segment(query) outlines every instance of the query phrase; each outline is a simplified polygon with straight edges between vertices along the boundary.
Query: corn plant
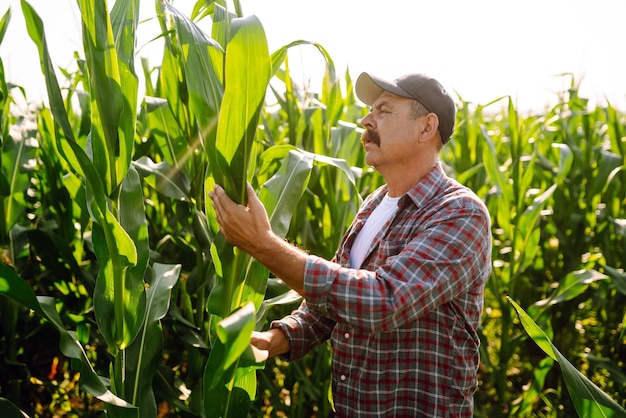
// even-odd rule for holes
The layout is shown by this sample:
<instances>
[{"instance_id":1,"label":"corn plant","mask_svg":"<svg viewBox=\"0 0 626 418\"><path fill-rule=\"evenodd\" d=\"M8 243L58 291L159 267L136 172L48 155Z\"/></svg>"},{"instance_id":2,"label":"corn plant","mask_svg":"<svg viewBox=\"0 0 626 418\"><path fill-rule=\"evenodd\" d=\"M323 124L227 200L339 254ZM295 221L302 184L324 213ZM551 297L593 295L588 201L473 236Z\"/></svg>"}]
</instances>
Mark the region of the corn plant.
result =
<instances>
[{"instance_id":1,"label":"corn plant","mask_svg":"<svg viewBox=\"0 0 626 418\"><path fill-rule=\"evenodd\" d=\"M106 401L109 414L123 416L150 415L156 412L151 386L155 363L160 357L159 346L163 343L159 322L167 310L169 292L178 275L179 266L162 267L155 265L148 271L149 249L140 178L130 163L134 141L137 93L137 80L133 70L135 26L138 18L138 4L134 2L117 2L111 12L111 21L106 2L80 2L90 95L91 124L88 137L82 145L76 138L68 117L48 51L42 22L30 5L23 0L22 6L30 36L38 47L54 120L53 141L75 176L84 179L86 206L92 219L92 240L100 267L93 295L95 316L100 331L114 360L110 367L111 380L110 391L100 382L100 387L85 390ZM146 291L146 282L151 283L150 291Z\"/></svg>"},{"instance_id":2,"label":"corn plant","mask_svg":"<svg viewBox=\"0 0 626 418\"><path fill-rule=\"evenodd\" d=\"M140 100L134 65L138 1L118 0L110 10L105 2L80 0L85 58L76 53L77 70L60 69L66 85L61 89L51 62L41 21L26 1L21 2L29 33L39 51L51 107L39 109L28 125L10 113L11 89L2 79L2 191L5 214L2 245L14 256L0 266L0 290L3 299L0 342L12 368L2 368L1 395L19 405L19 391L28 385L17 376L30 370L19 354L26 334L37 335L48 327L61 336L59 347L79 374L86 408L99 408L89 397L101 399L112 416L155 416L157 410L186 416L329 416L330 346L321 344L303 359L288 363L276 358L260 364L249 346L250 333L295 308L301 299L251 258L226 243L220 234L206 193L219 182L236 201L245 203L247 183L251 184L268 210L274 231L307 250L330 259L363 197L383 182L381 176L364 165L358 120L367 111L355 102L350 74L345 74L343 93L332 59L321 44L296 40L270 54L261 21L245 14L236 0L232 11L224 2L197 2L189 18L167 2L155 2L164 45L162 62L156 67L142 60L146 96ZM491 110L504 99L476 107L460 98L456 136L443 150L442 159L447 173L473 189L487 204L493 219L494 273L487 284L481 340L481 385L476 395L476 416L564 416L594 414L621 416L626 383L623 374L625 278L624 272L624 116L611 107L590 110L573 85L558 105L539 116L522 116L508 100L500 113ZM316 49L328 64L318 93L293 83L288 55L292 47ZM11 417L21 413L2 397L0 407ZM24 158L34 170L19 170L17 154ZM59 388L58 409L70 394ZM0 27L2 36L11 17L7 12Z\"/></svg>"},{"instance_id":3,"label":"corn plant","mask_svg":"<svg viewBox=\"0 0 626 418\"><path fill-rule=\"evenodd\" d=\"M562 230L581 220L576 213L562 208L574 207L574 202L564 204L564 197L572 193L580 203L580 189L589 190L586 179L595 179L594 207L612 206L612 220L624 217L618 204L624 200L622 194L600 196L598 193L619 191L621 187L609 187L610 182L619 183L624 157L614 158L612 154L598 147L586 163L576 161L581 154L577 147L592 147L599 142L593 136L568 142L560 137L564 132L580 132L579 116L586 115L585 111L572 112L570 108L581 105L574 94L569 100L542 116L522 118L509 101L508 111L488 119L483 118L484 106L473 109L474 116L468 117L469 103L460 108L459 134L444 153L443 157L451 172L485 199L492 215L494 242L494 271L487 285L486 308L482 329L481 366L484 391L494 400L486 403L477 401L479 413L494 413L506 416L524 416L538 410L544 403L546 409L557 413L545 389L560 385L554 378L554 359L550 355L537 364L525 363L527 357L519 358L528 336L517 325L515 311L509 306L509 300L520 301L549 337L555 338L555 345L573 342L560 339L570 334L566 323L577 317L574 301L598 297L615 307L623 297L615 289L601 284L610 278L595 269L611 271L603 261L609 258L620 267L622 262L613 258L615 244L619 253L623 240L613 227L606 225L597 229L606 240L594 247L584 243L589 241L588 233L578 227L571 229L583 233L570 248L565 242L571 234ZM589 168L596 173L575 180L576 171ZM619 323L624 314L619 310L607 323ZM526 371L512 379L511 367L520 367ZM580 253L597 253L581 264ZM571 374L564 373L565 382L570 389ZM612 369L611 361L594 363ZM558 303L561 315L549 312ZM572 125L569 129L555 128L555 124ZM584 389L573 398L587 397ZM603 255L598 254L598 246L604 247ZM480 391L476 397L482 400L484 394ZM592 163L594 158L606 164ZM596 230L597 224L587 230Z\"/></svg>"},{"instance_id":4,"label":"corn plant","mask_svg":"<svg viewBox=\"0 0 626 418\"><path fill-rule=\"evenodd\" d=\"M556 347L545 333L519 305L510 299L510 301L520 318L520 321L526 331L545 353L553 360L558 362L563 370L564 380L573 401L577 414L581 417L587 417L626 416L626 411L614 400L578 371Z\"/></svg>"}]
</instances>

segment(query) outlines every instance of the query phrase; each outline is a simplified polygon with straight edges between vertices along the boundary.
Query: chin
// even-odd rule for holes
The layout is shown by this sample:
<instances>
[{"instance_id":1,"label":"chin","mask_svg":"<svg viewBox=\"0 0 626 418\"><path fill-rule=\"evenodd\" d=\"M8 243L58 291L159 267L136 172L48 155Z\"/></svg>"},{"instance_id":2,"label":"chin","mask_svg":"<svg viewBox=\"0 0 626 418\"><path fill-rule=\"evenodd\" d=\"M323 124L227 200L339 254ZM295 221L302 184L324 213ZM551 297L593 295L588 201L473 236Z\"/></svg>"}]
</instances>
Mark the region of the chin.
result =
<instances>
[{"instance_id":1,"label":"chin","mask_svg":"<svg viewBox=\"0 0 626 418\"><path fill-rule=\"evenodd\" d=\"M365 162L367 165L375 168L377 164L375 158L370 157L366 154L365 158Z\"/></svg>"}]
</instances>

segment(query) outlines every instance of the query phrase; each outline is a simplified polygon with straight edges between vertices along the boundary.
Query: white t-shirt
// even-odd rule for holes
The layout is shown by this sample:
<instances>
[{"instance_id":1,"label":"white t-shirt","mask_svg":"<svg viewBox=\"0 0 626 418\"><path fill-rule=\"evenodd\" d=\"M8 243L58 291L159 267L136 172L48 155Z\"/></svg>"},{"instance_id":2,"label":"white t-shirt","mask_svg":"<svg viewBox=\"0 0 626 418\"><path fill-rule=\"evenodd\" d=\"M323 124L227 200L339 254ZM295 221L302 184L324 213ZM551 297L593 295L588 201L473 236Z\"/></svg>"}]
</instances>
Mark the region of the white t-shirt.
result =
<instances>
[{"instance_id":1,"label":"white t-shirt","mask_svg":"<svg viewBox=\"0 0 626 418\"><path fill-rule=\"evenodd\" d=\"M356 238L351 249L350 258L350 262L351 268L360 268L368 252L373 239L383 226L393 215L397 209L397 204L400 197L390 197L387 193L378 206L374 209Z\"/></svg>"}]
</instances>

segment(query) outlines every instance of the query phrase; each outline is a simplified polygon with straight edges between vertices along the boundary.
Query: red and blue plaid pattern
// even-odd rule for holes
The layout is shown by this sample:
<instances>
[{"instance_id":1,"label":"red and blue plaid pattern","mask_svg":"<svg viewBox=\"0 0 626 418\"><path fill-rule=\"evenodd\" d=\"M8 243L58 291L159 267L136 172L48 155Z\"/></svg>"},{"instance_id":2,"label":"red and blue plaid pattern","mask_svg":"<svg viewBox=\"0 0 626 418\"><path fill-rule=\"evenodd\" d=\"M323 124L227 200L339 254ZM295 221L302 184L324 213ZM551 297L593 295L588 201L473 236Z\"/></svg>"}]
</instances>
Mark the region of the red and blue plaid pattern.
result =
<instances>
[{"instance_id":1,"label":"red and blue plaid pattern","mask_svg":"<svg viewBox=\"0 0 626 418\"><path fill-rule=\"evenodd\" d=\"M491 235L489 215L483 203L472 191L446 176L438 165L398 202L398 211L379 232L371 244L371 250L360 270L348 269L350 248L368 216L388 191L385 185L368 197L345 236L332 262L310 255L305 270L305 302L291 315L271 325L284 331L291 344L290 359L299 358L317 344L330 338L332 347L333 395L337 417L471 417L473 413L473 394L476 390L479 358L477 331L482 313L484 285L490 274Z\"/></svg>"}]
</instances>

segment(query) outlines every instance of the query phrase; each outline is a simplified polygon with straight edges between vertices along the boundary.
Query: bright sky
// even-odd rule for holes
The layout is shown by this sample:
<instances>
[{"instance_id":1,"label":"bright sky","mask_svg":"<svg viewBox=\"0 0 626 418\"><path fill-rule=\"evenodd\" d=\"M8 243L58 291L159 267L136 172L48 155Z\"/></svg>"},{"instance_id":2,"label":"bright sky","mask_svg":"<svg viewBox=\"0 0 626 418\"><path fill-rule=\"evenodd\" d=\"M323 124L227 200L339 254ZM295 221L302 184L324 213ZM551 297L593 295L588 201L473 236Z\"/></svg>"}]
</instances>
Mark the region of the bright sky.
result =
<instances>
[{"instance_id":1,"label":"bright sky","mask_svg":"<svg viewBox=\"0 0 626 418\"><path fill-rule=\"evenodd\" d=\"M426 2L421 0L240 0L245 15L256 14L264 26L271 52L292 41L302 39L318 42L328 50L340 76L348 70L354 81L360 72L368 71L391 79L407 72L426 72L437 78L466 101L484 105L501 96L513 96L520 110L540 110L557 99L555 91L563 91L571 82L571 77L559 75L570 72L580 87L581 94L599 105L607 100L620 109L626 110L626 25L626 2L622 0L440 0ZM46 96L36 50L26 31L19 0L1 0L0 14L4 14L10 5L13 16L6 36L0 48L7 80L26 88L29 101L36 101ZM43 19L53 62L59 67L67 67L74 62L73 53L82 49L77 0L29 0ZM315 89L324 68L321 56L311 47L304 47L290 54L290 67L302 66L302 82L312 79L311 86ZM151 66L159 65L161 44L145 44L158 33L156 22L152 19L139 26L139 56L151 56ZM149 19L155 15L154 0L142 0L141 19ZM188 15L196 0L175 0L172 4ZM208 32L208 20L199 24Z\"/></svg>"}]
</instances>

